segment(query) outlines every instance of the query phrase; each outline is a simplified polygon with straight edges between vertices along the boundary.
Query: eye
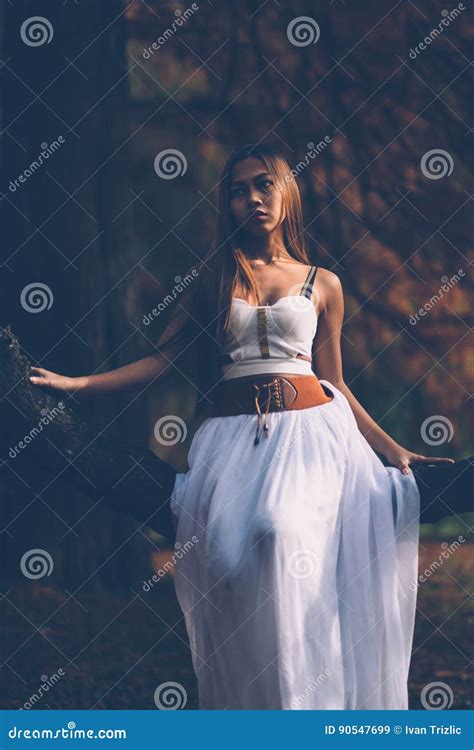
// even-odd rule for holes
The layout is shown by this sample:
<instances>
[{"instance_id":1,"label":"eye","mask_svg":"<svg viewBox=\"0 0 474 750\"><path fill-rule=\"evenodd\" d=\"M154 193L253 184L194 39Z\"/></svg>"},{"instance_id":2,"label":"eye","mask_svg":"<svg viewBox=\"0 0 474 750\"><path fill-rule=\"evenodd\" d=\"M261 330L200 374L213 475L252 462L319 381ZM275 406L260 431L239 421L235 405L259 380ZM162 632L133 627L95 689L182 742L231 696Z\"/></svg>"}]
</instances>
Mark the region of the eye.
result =
<instances>
[{"instance_id":1,"label":"eye","mask_svg":"<svg viewBox=\"0 0 474 750\"><path fill-rule=\"evenodd\" d=\"M243 192L241 188L235 188L230 191L230 196L231 198L235 197L241 193Z\"/></svg>"},{"instance_id":2,"label":"eye","mask_svg":"<svg viewBox=\"0 0 474 750\"><path fill-rule=\"evenodd\" d=\"M264 188L262 189L266 190L271 186L274 184L272 180L268 178L266 178L260 182L260 185Z\"/></svg>"}]
</instances>

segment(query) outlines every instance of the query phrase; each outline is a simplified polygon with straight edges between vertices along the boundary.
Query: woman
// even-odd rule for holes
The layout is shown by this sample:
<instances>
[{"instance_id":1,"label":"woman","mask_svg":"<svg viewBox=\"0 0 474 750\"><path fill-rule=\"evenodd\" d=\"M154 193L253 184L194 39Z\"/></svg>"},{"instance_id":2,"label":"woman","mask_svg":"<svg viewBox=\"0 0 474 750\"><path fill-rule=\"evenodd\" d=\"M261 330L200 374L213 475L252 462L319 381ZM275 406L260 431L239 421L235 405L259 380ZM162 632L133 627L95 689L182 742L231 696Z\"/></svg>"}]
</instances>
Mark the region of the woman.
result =
<instances>
[{"instance_id":1,"label":"woman","mask_svg":"<svg viewBox=\"0 0 474 750\"><path fill-rule=\"evenodd\" d=\"M214 247L202 265L197 283L186 290L180 310L157 344L158 353L109 373L72 379L33 367L31 383L88 394L141 386L166 374L175 355L189 346L195 347L199 390L198 411L204 418L194 436L188 455L189 471L177 474L170 505L182 554L175 564L175 589L186 620L201 709L408 709L407 682L415 615L420 491L410 464L454 463L450 458L428 458L402 447L371 418L344 383L340 347L344 294L335 273L311 265L304 247L301 202L297 186L286 160L269 148L250 145L234 153L225 165L220 185L218 223ZM385 467L374 451L382 453L391 466Z\"/></svg>"}]
</instances>

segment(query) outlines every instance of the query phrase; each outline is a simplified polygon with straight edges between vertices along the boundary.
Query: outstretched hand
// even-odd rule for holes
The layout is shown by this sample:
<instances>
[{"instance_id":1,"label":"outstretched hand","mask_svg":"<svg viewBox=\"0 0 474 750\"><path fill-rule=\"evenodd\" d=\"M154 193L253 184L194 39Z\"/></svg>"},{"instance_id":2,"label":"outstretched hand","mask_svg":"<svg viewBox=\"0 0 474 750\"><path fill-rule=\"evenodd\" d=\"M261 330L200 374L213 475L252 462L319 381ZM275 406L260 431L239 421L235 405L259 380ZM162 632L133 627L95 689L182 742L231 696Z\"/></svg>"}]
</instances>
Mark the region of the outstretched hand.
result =
<instances>
[{"instance_id":1,"label":"outstretched hand","mask_svg":"<svg viewBox=\"0 0 474 750\"><path fill-rule=\"evenodd\" d=\"M410 470L409 467L412 464L425 464L448 463L455 463L454 459L446 457L430 457L414 453L402 448L385 455L390 464L400 469L403 474L408 474Z\"/></svg>"},{"instance_id":2,"label":"outstretched hand","mask_svg":"<svg viewBox=\"0 0 474 750\"><path fill-rule=\"evenodd\" d=\"M29 372L29 380L31 384L41 388L49 388L60 391L64 393L74 393L80 389L80 378L76 378L62 375L39 367L32 367Z\"/></svg>"}]
</instances>

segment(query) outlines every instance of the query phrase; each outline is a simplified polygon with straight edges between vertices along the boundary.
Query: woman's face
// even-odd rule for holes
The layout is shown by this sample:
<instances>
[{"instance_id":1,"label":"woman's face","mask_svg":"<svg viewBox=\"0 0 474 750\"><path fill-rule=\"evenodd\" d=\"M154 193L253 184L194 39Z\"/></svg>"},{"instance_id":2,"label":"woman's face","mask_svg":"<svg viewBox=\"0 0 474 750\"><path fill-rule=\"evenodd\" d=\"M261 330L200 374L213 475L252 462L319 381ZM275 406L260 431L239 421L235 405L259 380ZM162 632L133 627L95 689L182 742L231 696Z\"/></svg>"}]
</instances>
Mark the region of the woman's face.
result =
<instances>
[{"instance_id":1,"label":"woman's face","mask_svg":"<svg viewBox=\"0 0 474 750\"><path fill-rule=\"evenodd\" d=\"M284 220L284 211L282 193L275 184L263 161L255 157L247 157L234 166L231 177L230 194L230 208L232 216L237 227L248 234L255 235L269 234Z\"/></svg>"}]
</instances>

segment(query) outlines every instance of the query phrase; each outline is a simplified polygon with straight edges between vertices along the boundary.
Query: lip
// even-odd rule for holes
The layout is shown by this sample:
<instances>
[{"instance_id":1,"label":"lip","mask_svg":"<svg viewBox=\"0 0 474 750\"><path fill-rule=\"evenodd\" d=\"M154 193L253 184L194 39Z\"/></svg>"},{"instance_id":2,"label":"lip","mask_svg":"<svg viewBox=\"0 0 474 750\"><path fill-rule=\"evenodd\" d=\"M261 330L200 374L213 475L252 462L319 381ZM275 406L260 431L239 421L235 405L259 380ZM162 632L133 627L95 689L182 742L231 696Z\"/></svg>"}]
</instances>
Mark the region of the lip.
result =
<instances>
[{"instance_id":1,"label":"lip","mask_svg":"<svg viewBox=\"0 0 474 750\"><path fill-rule=\"evenodd\" d=\"M264 212L259 210L249 215L249 219L258 220L262 220L268 218L268 215Z\"/></svg>"}]
</instances>

